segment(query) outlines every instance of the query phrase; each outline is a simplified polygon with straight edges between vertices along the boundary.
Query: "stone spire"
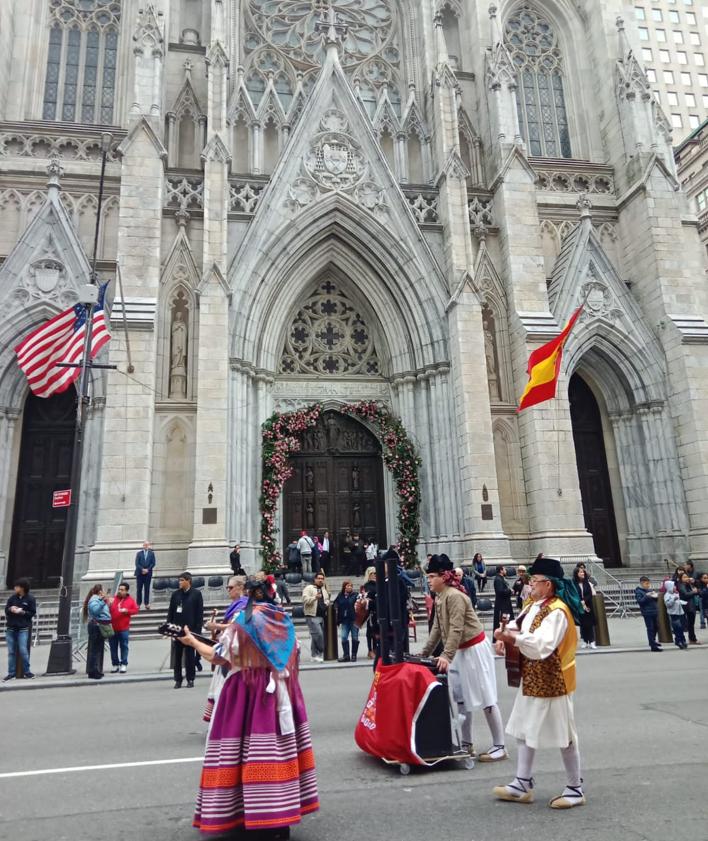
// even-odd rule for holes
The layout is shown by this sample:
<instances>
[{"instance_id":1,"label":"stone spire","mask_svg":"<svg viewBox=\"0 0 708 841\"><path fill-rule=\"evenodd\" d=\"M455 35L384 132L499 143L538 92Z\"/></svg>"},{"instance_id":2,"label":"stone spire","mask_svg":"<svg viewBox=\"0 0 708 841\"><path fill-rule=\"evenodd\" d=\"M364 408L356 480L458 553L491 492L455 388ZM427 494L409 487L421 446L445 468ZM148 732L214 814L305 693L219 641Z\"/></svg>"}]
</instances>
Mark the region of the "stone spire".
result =
<instances>
[{"instance_id":1,"label":"stone spire","mask_svg":"<svg viewBox=\"0 0 708 841\"><path fill-rule=\"evenodd\" d=\"M331 0L327 9L322 11L320 19L316 22L315 26L316 32L321 34L323 43L328 54L334 53L338 58L340 46L342 49L347 35L348 28L340 16L336 12Z\"/></svg>"}]
</instances>

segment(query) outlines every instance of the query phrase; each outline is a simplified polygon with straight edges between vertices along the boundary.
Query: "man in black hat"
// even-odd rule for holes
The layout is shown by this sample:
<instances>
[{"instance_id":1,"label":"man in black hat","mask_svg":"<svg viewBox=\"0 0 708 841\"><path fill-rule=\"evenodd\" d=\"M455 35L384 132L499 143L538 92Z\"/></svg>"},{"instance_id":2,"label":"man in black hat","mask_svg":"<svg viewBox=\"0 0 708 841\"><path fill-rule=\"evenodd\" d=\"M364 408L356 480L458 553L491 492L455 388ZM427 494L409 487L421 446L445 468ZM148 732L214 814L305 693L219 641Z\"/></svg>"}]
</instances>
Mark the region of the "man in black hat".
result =
<instances>
[{"instance_id":1,"label":"man in black hat","mask_svg":"<svg viewBox=\"0 0 708 841\"><path fill-rule=\"evenodd\" d=\"M435 618L431 633L422 653L423 658L429 656L442 641L443 651L437 658L438 671L448 674L451 699L463 717L462 740L471 747L472 742L472 716L474 709L483 708L492 737L492 746L478 758L485 763L507 759L502 718L497 703L497 690L493 651L484 629L458 576L452 569L450 560L434 556L428 564L427 578L430 589L436 595Z\"/></svg>"},{"instance_id":2,"label":"man in black hat","mask_svg":"<svg viewBox=\"0 0 708 841\"><path fill-rule=\"evenodd\" d=\"M516 646L522 655L522 684L505 731L518 740L517 775L510 784L494 787L493 793L501 800L530 804L534 799L532 769L536 749L546 747L560 747L568 781L563 793L549 802L551 809L567 809L584 804L577 735L574 717L573 696L576 684L575 655L577 640L574 620L583 614L577 590L565 576L560 561L550 558L537 558L530 569L531 603L503 632L498 628L494 633L497 653L503 656L506 643Z\"/></svg>"}]
</instances>

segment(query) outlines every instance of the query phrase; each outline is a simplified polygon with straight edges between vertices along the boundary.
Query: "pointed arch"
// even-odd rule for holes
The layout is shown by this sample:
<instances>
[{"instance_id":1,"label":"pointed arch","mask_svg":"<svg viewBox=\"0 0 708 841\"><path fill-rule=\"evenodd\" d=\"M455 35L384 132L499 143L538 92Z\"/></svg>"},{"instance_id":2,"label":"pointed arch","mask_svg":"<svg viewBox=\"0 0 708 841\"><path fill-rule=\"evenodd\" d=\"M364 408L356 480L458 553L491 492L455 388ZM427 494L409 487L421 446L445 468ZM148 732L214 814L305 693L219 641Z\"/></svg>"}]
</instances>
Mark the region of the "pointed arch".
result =
<instances>
[{"instance_id":1,"label":"pointed arch","mask_svg":"<svg viewBox=\"0 0 708 841\"><path fill-rule=\"evenodd\" d=\"M196 169L200 167L200 154L205 142L205 128L207 117L200 104L191 82L188 77L179 92L173 105L166 115L168 144L168 154L170 166L186 169Z\"/></svg>"},{"instance_id":2,"label":"pointed arch","mask_svg":"<svg viewBox=\"0 0 708 841\"><path fill-rule=\"evenodd\" d=\"M391 374L420 370L444 361L447 355L444 321L445 300L442 280L434 270L423 280L426 271L415 263L399 239L362 209L340 194L333 193L302 211L296 224L287 223L252 255L235 254L229 274L239 316L233 323L232 356L268 371L276 371L283 334L283 324L302 295L303 287L327 267L336 266L349 278L355 278L362 297L376 313L386 314L386 353Z\"/></svg>"},{"instance_id":3,"label":"pointed arch","mask_svg":"<svg viewBox=\"0 0 708 841\"><path fill-rule=\"evenodd\" d=\"M154 454L153 461L154 466L151 493L151 533L156 539L187 543L192 539L194 514L195 453L195 440L194 419L190 416L157 414L155 418Z\"/></svg>"},{"instance_id":4,"label":"pointed arch","mask_svg":"<svg viewBox=\"0 0 708 841\"><path fill-rule=\"evenodd\" d=\"M492 428L496 471L502 527L503 532L508 535L518 535L526 531L525 524L527 522L523 475L519 441L514 418L496 417L493 422Z\"/></svg>"}]
</instances>

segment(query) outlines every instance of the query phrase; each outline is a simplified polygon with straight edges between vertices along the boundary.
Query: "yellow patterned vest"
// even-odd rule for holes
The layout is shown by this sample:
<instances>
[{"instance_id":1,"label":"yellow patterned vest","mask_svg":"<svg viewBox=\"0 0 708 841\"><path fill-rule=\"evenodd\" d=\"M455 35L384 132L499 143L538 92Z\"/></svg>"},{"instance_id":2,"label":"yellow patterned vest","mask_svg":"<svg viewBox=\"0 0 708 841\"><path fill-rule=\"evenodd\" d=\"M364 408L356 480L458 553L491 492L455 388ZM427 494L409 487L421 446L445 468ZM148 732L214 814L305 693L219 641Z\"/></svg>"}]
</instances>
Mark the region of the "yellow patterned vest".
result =
<instances>
[{"instance_id":1,"label":"yellow patterned vest","mask_svg":"<svg viewBox=\"0 0 708 841\"><path fill-rule=\"evenodd\" d=\"M558 647L549 657L541 660L522 659L522 694L528 696L547 698L558 697L574 692L576 687L576 674L575 655L577 644L577 636L573 616L567 605L561 599L555 598L546 603L539 611L530 626L529 633L533 633L553 610L563 610L566 616L567 624L566 632Z\"/></svg>"}]
</instances>

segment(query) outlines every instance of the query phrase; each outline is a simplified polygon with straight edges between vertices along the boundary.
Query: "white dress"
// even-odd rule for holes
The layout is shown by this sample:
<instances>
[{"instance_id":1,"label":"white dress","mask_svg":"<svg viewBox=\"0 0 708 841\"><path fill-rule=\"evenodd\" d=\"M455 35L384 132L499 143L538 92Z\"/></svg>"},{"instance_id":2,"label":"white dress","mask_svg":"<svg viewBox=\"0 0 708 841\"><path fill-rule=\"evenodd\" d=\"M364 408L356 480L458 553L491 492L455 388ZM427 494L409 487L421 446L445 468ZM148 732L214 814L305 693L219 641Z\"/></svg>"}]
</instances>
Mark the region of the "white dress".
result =
<instances>
[{"instance_id":1,"label":"white dress","mask_svg":"<svg viewBox=\"0 0 708 841\"><path fill-rule=\"evenodd\" d=\"M506 729L508 734L526 743L531 748L565 748L572 742L577 746L578 740L574 717L573 694L550 698L527 696L519 689ZM522 654L529 659L539 660L549 656L560 645L567 628L567 620L564 610L553 610L533 633L529 633L529 629L543 603L538 602L533 604L523 619L521 628L515 642ZM515 621L508 624L511 629L518 627Z\"/></svg>"}]
</instances>

